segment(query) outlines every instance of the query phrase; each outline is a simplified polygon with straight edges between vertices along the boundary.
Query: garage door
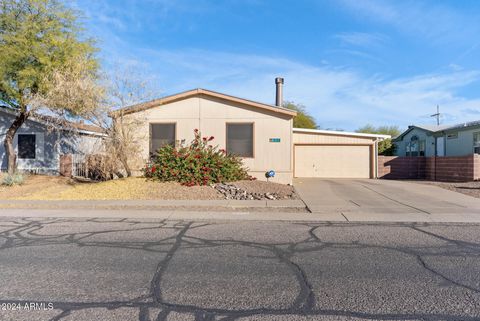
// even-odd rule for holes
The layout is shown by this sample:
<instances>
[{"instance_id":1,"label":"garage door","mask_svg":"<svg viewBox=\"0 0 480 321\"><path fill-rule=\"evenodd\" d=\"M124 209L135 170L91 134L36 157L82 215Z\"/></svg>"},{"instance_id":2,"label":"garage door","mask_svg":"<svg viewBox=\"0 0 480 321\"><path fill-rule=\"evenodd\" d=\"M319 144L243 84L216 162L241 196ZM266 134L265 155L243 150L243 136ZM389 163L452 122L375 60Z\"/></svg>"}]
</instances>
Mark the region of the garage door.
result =
<instances>
[{"instance_id":1,"label":"garage door","mask_svg":"<svg viewBox=\"0 0 480 321\"><path fill-rule=\"evenodd\" d=\"M370 178L370 146L338 145L299 145L295 147L295 177L341 178Z\"/></svg>"}]
</instances>

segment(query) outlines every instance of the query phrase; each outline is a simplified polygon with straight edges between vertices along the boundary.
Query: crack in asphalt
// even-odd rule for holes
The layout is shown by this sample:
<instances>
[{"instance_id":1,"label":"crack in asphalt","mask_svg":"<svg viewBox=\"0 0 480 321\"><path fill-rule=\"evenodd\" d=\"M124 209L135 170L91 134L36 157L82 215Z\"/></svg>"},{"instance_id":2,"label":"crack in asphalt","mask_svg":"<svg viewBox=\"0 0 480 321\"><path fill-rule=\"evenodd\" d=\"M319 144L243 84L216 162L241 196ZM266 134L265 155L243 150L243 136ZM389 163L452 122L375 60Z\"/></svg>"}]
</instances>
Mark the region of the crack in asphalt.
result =
<instances>
[{"instance_id":1,"label":"crack in asphalt","mask_svg":"<svg viewBox=\"0 0 480 321\"><path fill-rule=\"evenodd\" d=\"M367 248L380 249L404 254L415 258L419 268L423 269L433 276L472 293L480 294L480 289L468 284L464 284L436 270L425 261L426 257L439 255L439 252L428 253L428 248L400 247L381 245L365 244L359 241L346 243L324 241L316 232L321 227L364 226L370 224L340 223L294 223L308 227L306 238L296 242L267 243L239 240L233 238L212 240L188 235L191 230L209 226L213 224L188 221L169 221L143 222L139 220L123 219L114 220L90 219L35 219L26 218L0 222L0 227L8 227L0 233L0 240L5 240L0 246L0 251L10 249L34 246L63 245L73 245L84 247L117 248L163 254L163 259L159 261L151 280L148 294L129 300L90 302L52 302L59 313L49 320L60 321L74 312L87 309L104 308L112 310L122 308L138 309L138 321L152 321L149 316L151 309L159 309L155 321L165 321L172 312L193 314L195 320L206 321L233 321L245 317L265 315L278 316L333 316L382 320L416 319L427 320L458 320L460 316L443 313L372 313L357 311L322 309L315 306L315 292L306 272L294 258L303 253L317 253L327 248L340 249L363 249ZM274 256L249 256L254 258L276 259L290 270L296 280L299 290L292 304L285 308L267 308L231 309L208 307L168 302L161 291L170 262L181 249L191 249L212 248L234 245L270 252ZM416 232L446 242L440 254L461 257L480 257L480 244L454 239L423 229L431 225L427 223L416 224L393 223L388 226L400 226L409 228ZM152 241L124 242L120 241L97 241L89 239L95 236L115 233L153 231L158 229L165 229L175 232L174 236ZM39 234L46 226L58 224L73 224L77 222L93 222L97 224L126 223L130 228L111 229L55 234ZM11 298L0 300L0 303L18 302L23 303L30 302ZM461 320L478 320L478 315L462 315ZM149 225L139 228L138 224Z\"/></svg>"}]
</instances>

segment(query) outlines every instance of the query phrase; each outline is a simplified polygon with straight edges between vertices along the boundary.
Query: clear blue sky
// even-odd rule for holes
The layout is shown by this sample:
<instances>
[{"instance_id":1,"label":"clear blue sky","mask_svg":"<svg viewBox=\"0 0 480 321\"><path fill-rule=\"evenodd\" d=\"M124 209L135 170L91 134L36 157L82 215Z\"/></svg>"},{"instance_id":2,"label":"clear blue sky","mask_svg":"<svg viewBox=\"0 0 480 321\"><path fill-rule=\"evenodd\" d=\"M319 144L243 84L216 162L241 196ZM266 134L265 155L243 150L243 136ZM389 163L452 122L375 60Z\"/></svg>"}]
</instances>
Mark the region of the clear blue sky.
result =
<instances>
[{"instance_id":1,"label":"clear blue sky","mask_svg":"<svg viewBox=\"0 0 480 321\"><path fill-rule=\"evenodd\" d=\"M402 129L410 124L434 123L434 119L427 116L435 112L436 104L440 105L443 123L455 123L480 119L480 1L441 1L297 0L288 1L250 0L211 1L207 0L76 0L73 5L84 13L87 32L98 40L102 62L107 70L112 70L117 65L138 70L148 81L159 97L198 87L214 90L267 103L274 103L274 78L282 75L285 79L285 99L303 104L316 119L321 127L353 130L367 123L378 125L399 125Z\"/></svg>"}]
</instances>

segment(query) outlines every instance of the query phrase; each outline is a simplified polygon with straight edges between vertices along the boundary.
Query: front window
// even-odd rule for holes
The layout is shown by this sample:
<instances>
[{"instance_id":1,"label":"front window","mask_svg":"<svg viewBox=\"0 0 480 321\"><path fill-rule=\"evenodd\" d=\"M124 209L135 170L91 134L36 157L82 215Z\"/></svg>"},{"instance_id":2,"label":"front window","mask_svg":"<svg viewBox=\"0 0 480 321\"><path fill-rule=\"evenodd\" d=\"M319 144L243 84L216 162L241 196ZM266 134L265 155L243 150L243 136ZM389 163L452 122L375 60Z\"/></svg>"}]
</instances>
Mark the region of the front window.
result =
<instances>
[{"instance_id":1,"label":"front window","mask_svg":"<svg viewBox=\"0 0 480 321\"><path fill-rule=\"evenodd\" d=\"M19 134L18 137L18 155L19 159L35 159L36 157L36 138L35 134Z\"/></svg>"},{"instance_id":2,"label":"front window","mask_svg":"<svg viewBox=\"0 0 480 321\"><path fill-rule=\"evenodd\" d=\"M407 148L407 156L418 156L418 142L416 141L411 141L413 142L409 142Z\"/></svg>"},{"instance_id":3,"label":"front window","mask_svg":"<svg viewBox=\"0 0 480 321\"><path fill-rule=\"evenodd\" d=\"M413 136L406 146L406 156L415 156L413 157L420 156L425 156L426 142L425 140L419 140L417 136Z\"/></svg>"},{"instance_id":4,"label":"front window","mask_svg":"<svg viewBox=\"0 0 480 321\"><path fill-rule=\"evenodd\" d=\"M426 144L425 140L421 140L420 142L419 140L419 156L425 156L425 150Z\"/></svg>"},{"instance_id":5,"label":"front window","mask_svg":"<svg viewBox=\"0 0 480 321\"><path fill-rule=\"evenodd\" d=\"M164 123L162 124L151 124L150 137L150 153L152 154L154 153L166 145L170 145L174 146L176 138L176 123Z\"/></svg>"},{"instance_id":6,"label":"front window","mask_svg":"<svg viewBox=\"0 0 480 321\"><path fill-rule=\"evenodd\" d=\"M227 138L226 143L226 147L227 153L236 155L242 157L253 157L254 153L253 148L254 150L253 138L254 136L253 131L253 123L239 123L235 124L231 123L232 124L227 124L226 135Z\"/></svg>"},{"instance_id":7,"label":"front window","mask_svg":"<svg viewBox=\"0 0 480 321\"><path fill-rule=\"evenodd\" d=\"M479 154L480 154L480 132L477 132L473 134L473 145L474 153Z\"/></svg>"}]
</instances>

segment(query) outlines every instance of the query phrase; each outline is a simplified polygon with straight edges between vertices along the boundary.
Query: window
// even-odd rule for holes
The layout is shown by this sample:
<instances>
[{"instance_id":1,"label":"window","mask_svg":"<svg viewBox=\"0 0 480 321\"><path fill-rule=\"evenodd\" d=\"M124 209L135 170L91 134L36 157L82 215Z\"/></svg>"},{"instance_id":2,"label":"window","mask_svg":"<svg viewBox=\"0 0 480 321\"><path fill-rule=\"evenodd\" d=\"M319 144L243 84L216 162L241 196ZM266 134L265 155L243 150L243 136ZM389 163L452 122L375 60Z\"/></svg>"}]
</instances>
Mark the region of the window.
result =
<instances>
[{"instance_id":1,"label":"window","mask_svg":"<svg viewBox=\"0 0 480 321\"><path fill-rule=\"evenodd\" d=\"M418 155L421 156L425 156L425 150L426 144L425 140L422 140L418 142L419 146L419 151Z\"/></svg>"},{"instance_id":2,"label":"window","mask_svg":"<svg viewBox=\"0 0 480 321\"><path fill-rule=\"evenodd\" d=\"M474 153L479 154L480 154L480 132L475 132L477 133L473 133L473 145Z\"/></svg>"},{"instance_id":3,"label":"window","mask_svg":"<svg viewBox=\"0 0 480 321\"><path fill-rule=\"evenodd\" d=\"M415 156L413 157L420 156L425 156L426 145L426 141L424 140L418 140L418 136L413 136L410 142L407 143L406 148L406 156Z\"/></svg>"},{"instance_id":4,"label":"window","mask_svg":"<svg viewBox=\"0 0 480 321\"><path fill-rule=\"evenodd\" d=\"M176 135L176 123L165 123L163 124L151 124L150 135L150 153L152 154L162 147L169 144L173 146L175 145Z\"/></svg>"},{"instance_id":5,"label":"window","mask_svg":"<svg viewBox=\"0 0 480 321\"><path fill-rule=\"evenodd\" d=\"M36 157L36 138L35 134L19 134L18 137L18 155L19 159L35 159Z\"/></svg>"},{"instance_id":6,"label":"window","mask_svg":"<svg viewBox=\"0 0 480 321\"><path fill-rule=\"evenodd\" d=\"M236 155L242 157L253 157L253 123L239 123L235 124L231 123L227 125L227 133L226 137L227 137L226 145L227 153Z\"/></svg>"},{"instance_id":7,"label":"window","mask_svg":"<svg viewBox=\"0 0 480 321\"><path fill-rule=\"evenodd\" d=\"M408 143L407 148L407 156L418 156L418 141L412 141Z\"/></svg>"}]
</instances>

